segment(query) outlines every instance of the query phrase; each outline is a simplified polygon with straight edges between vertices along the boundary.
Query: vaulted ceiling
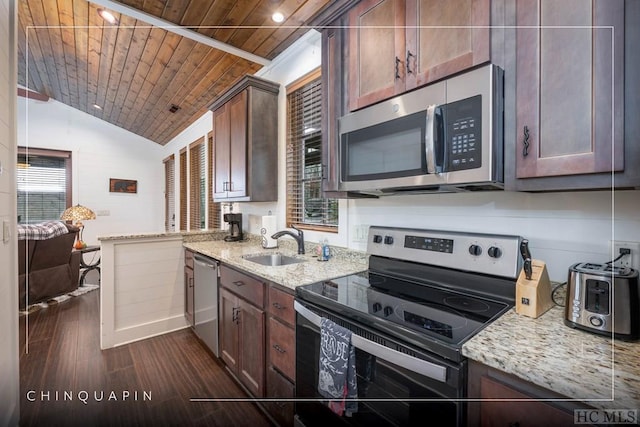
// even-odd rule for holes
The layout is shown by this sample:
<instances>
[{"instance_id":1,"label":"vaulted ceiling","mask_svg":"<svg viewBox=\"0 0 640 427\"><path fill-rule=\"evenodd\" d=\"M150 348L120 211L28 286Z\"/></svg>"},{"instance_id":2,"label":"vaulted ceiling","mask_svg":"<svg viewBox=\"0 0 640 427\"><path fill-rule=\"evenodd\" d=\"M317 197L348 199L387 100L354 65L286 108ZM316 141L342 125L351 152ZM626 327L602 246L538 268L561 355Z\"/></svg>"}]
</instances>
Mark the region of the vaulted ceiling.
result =
<instances>
[{"instance_id":1,"label":"vaulted ceiling","mask_svg":"<svg viewBox=\"0 0 640 427\"><path fill-rule=\"evenodd\" d=\"M307 25L335 0L124 0L117 3L110 0L96 0L99 5L82 0L18 0L19 10L18 83L28 88L163 145L169 141L207 111L207 106L244 75L254 73L289 46L308 29ZM122 10L114 13L120 25L110 25L98 15L98 8ZM286 20L278 25L270 17L276 10L284 14ZM202 35L211 39L212 43L197 41ZM196 37L183 36L180 30L186 30ZM167 25L160 25L156 19L164 20ZM170 111L172 106L179 107L175 113Z\"/></svg>"}]
</instances>

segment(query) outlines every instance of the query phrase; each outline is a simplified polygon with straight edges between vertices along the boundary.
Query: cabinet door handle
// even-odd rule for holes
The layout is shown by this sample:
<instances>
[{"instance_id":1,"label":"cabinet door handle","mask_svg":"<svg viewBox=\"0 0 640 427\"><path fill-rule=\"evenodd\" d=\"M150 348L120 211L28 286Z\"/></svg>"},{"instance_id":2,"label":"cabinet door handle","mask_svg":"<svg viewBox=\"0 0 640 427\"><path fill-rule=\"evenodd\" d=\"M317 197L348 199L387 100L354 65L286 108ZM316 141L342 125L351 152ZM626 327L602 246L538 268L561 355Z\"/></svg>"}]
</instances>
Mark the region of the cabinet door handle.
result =
<instances>
[{"instance_id":1,"label":"cabinet door handle","mask_svg":"<svg viewBox=\"0 0 640 427\"><path fill-rule=\"evenodd\" d=\"M193 286L194 280L193 278L189 278L188 282L189 284L188 286L192 288Z\"/></svg>"},{"instance_id":2,"label":"cabinet door handle","mask_svg":"<svg viewBox=\"0 0 640 427\"><path fill-rule=\"evenodd\" d=\"M286 308L286 306L284 306L277 302L273 302L272 305L275 308L279 310L287 309Z\"/></svg>"},{"instance_id":3,"label":"cabinet door handle","mask_svg":"<svg viewBox=\"0 0 640 427\"><path fill-rule=\"evenodd\" d=\"M280 353L282 353L282 354L286 352L286 350L281 347L277 344L275 344L274 343L273 348Z\"/></svg>"},{"instance_id":4,"label":"cabinet door handle","mask_svg":"<svg viewBox=\"0 0 640 427\"><path fill-rule=\"evenodd\" d=\"M401 62L401 61L396 55L395 60L395 79L398 80L400 79L399 68L399 66Z\"/></svg>"},{"instance_id":5,"label":"cabinet door handle","mask_svg":"<svg viewBox=\"0 0 640 427\"><path fill-rule=\"evenodd\" d=\"M530 138L530 134L528 126L524 126L523 133L524 137L523 138L523 148L522 153L523 157L527 157L529 153Z\"/></svg>"},{"instance_id":6,"label":"cabinet door handle","mask_svg":"<svg viewBox=\"0 0 640 427\"><path fill-rule=\"evenodd\" d=\"M236 323L236 317L237 315L236 310L237 310L234 306L232 309L232 322Z\"/></svg>"},{"instance_id":7,"label":"cabinet door handle","mask_svg":"<svg viewBox=\"0 0 640 427\"><path fill-rule=\"evenodd\" d=\"M407 51L406 66L407 70L407 74L411 74L413 73L410 67L410 61L412 57L415 57L415 55L410 52L410 50Z\"/></svg>"},{"instance_id":8,"label":"cabinet door handle","mask_svg":"<svg viewBox=\"0 0 640 427\"><path fill-rule=\"evenodd\" d=\"M246 284L242 281L234 281L233 284L239 287L242 286L243 286Z\"/></svg>"}]
</instances>

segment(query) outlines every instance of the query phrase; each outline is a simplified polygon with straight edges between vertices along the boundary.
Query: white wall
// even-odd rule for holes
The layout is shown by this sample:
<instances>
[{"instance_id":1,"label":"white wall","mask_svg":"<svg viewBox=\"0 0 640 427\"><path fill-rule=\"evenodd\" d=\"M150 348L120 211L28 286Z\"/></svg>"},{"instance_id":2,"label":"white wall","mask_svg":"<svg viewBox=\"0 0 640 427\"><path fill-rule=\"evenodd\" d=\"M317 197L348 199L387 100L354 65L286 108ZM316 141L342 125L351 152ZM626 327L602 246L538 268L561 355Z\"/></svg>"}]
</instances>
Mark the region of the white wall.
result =
<instances>
[{"instance_id":1,"label":"white wall","mask_svg":"<svg viewBox=\"0 0 640 427\"><path fill-rule=\"evenodd\" d=\"M0 349L0 425L7 426L18 425L19 415L19 360L17 296L17 247L15 235L17 210L16 205L15 169L16 151L15 137L16 119L15 113L16 105L16 2L8 0L0 0L0 272L0 323L2 342ZM2 226L5 222L9 227L9 235L3 234Z\"/></svg>"},{"instance_id":2,"label":"white wall","mask_svg":"<svg viewBox=\"0 0 640 427\"><path fill-rule=\"evenodd\" d=\"M640 242L640 191L609 191L549 193L488 192L468 194L443 194L404 196L394 196L378 199L349 200L348 216L349 248L366 250L366 243L358 238L358 227L370 225L381 225L519 235L529 240L532 256L547 262L551 279L562 282L566 280L568 267L573 263L582 261L605 262L612 259L609 249L609 239Z\"/></svg>"},{"instance_id":3,"label":"white wall","mask_svg":"<svg viewBox=\"0 0 640 427\"><path fill-rule=\"evenodd\" d=\"M97 236L164 231L164 170L162 165L163 151L160 145L54 100L46 102L30 100L20 97L18 101L18 146L67 150L72 152L72 204L81 204L88 207L98 214L98 211L108 211L108 215L98 216L96 220L85 221L84 240L89 244L98 244ZM132 179L138 181L138 194L109 193L109 178Z\"/></svg>"}]
</instances>

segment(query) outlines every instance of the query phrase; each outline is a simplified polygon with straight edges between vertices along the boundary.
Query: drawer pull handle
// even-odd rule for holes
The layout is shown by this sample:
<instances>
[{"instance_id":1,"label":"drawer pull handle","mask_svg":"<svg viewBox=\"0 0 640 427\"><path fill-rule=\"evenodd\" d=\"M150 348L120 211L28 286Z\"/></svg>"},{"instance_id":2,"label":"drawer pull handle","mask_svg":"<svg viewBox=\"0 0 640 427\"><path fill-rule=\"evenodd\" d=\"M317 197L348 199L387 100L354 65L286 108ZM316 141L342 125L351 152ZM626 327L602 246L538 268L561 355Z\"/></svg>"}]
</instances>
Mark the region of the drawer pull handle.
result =
<instances>
[{"instance_id":1,"label":"drawer pull handle","mask_svg":"<svg viewBox=\"0 0 640 427\"><path fill-rule=\"evenodd\" d=\"M283 310L286 309L286 306L284 306L277 302L273 302L275 303L272 303L272 306L279 310Z\"/></svg>"},{"instance_id":2,"label":"drawer pull handle","mask_svg":"<svg viewBox=\"0 0 640 427\"><path fill-rule=\"evenodd\" d=\"M274 343L273 348L280 353L284 353L287 351L281 347L277 344L275 344Z\"/></svg>"},{"instance_id":3,"label":"drawer pull handle","mask_svg":"<svg viewBox=\"0 0 640 427\"><path fill-rule=\"evenodd\" d=\"M399 68L401 61L396 55L395 60L395 79L397 80L401 79L400 78Z\"/></svg>"},{"instance_id":4,"label":"drawer pull handle","mask_svg":"<svg viewBox=\"0 0 640 427\"><path fill-rule=\"evenodd\" d=\"M239 287L242 286L243 286L246 284L242 281L234 281L233 284Z\"/></svg>"}]
</instances>

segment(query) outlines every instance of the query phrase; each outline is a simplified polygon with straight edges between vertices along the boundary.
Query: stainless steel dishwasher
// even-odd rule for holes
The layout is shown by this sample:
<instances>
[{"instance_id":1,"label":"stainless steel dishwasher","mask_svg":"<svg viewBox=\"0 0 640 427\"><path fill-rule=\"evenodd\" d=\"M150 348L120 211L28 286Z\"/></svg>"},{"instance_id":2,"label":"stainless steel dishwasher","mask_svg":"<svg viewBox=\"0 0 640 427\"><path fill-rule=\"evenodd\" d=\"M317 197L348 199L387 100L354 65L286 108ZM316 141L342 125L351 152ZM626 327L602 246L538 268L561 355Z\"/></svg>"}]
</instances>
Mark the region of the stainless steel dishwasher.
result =
<instances>
[{"instance_id":1,"label":"stainless steel dishwasher","mask_svg":"<svg viewBox=\"0 0 640 427\"><path fill-rule=\"evenodd\" d=\"M196 334L207 347L217 356L219 356L218 347L218 261L199 254L194 254L194 330Z\"/></svg>"}]
</instances>

